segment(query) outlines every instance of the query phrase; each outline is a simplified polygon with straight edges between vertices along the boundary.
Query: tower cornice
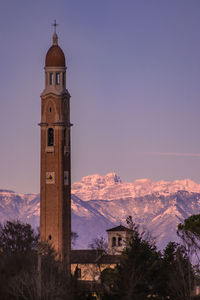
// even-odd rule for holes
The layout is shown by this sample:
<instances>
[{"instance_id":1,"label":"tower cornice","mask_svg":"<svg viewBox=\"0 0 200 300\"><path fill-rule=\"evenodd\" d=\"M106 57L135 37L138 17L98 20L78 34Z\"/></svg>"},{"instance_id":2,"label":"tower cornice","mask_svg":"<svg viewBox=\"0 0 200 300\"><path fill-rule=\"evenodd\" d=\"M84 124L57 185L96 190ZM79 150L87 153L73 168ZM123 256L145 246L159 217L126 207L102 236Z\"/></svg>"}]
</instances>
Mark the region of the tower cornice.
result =
<instances>
[{"instance_id":1,"label":"tower cornice","mask_svg":"<svg viewBox=\"0 0 200 300\"><path fill-rule=\"evenodd\" d=\"M38 126L43 127L47 127L48 125L48 123L46 122L45 122L38 123Z\"/></svg>"},{"instance_id":2,"label":"tower cornice","mask_svg":"<svg viewBox=\"0 0 200 300\"><path fill-rule=\"evenodd\" d=\"M50 91L46 92L45 89L40 96L42 99L49 98L47 97L52 96L52 98L56 98L56 100L59 96L61 99L65 96L69 96L67 97L71 98L71 96L69 92L68 91L68 90L63 91L62 93L55 91Z\"/></svg>"}]
</instances>

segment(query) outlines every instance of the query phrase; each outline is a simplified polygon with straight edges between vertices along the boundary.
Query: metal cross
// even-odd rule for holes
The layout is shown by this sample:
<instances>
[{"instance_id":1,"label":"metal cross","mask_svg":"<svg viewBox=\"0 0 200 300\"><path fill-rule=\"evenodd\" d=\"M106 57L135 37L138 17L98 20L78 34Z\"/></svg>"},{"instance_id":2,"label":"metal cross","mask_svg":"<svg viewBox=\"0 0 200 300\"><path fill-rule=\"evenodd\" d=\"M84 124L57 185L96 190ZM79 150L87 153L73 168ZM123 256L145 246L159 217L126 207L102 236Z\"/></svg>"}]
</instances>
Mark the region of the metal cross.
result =
<instances>
[{"instance_id":1,"label":"metal cross","mask_svg":"<svg viewBox=\"0 0 200 300\"><path fill-rule=\"evenodd\" d=\"M56 23L56 19L52 25L53 27L54 25L54 31L56 34L56 28L59 24Z\"/></svg>"}]
</instances>

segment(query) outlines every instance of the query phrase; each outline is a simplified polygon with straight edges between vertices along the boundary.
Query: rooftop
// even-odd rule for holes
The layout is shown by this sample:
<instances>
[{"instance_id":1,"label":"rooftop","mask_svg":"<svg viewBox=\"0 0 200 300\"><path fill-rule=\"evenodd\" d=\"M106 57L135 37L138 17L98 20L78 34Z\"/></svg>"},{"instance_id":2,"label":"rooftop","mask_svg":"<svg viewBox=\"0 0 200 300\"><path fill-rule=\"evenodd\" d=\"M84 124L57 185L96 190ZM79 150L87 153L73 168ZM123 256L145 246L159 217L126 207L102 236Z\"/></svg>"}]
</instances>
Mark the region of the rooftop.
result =
<instances>
[{"instance_id":1,"label":"rooftop","mask_svg":"<svg viewBox=\"0 0 200 300\"><path fill-rule=\"evenodd\" d=\"M128 232L132 231L132 230L122 225L119 225L119 226L106 230L107 232L114 231L130 231Z\"/></svg>"},{"instance_id":2,"label":"rooftop","mask_svg":"<svg viewBox=\"0 0 200 300\"><path fill-rule=\"evenodd\" d=\"M120 259L120 256L114 255L110 255L106 254L104 250L90 249L85 249L81 250L72 250L71 253L71 264L93 264L97 263L106 264L115 264L119 263Z\"/></svg>"}]
</instances>

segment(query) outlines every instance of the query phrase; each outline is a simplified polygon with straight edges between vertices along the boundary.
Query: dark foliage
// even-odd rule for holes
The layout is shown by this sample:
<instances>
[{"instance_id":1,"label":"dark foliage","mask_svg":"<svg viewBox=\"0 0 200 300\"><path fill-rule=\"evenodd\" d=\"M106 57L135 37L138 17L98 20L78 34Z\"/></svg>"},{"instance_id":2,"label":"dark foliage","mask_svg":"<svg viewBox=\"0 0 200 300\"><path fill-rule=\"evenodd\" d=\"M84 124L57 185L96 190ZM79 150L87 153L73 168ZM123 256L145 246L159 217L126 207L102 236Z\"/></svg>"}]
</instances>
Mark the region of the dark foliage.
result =
<instances>
[{"instance_id":1,"label":"dark foliage","mask_svg":"<svg viewBox=\"0 0 200 300\"><path fill-rule=\"evenodd\" d=\"M33 271L33 266L37 265L37 252L38 234L35 234L34 231L29 224L24 224L19 221L7 221L4 225L0 225L0 250L1 248L0 257L0 294L3 299L15 299L15 296L13 292L13 286L14 288L16 278L18 278L20 274L25 273L29 273Z\"/></svg>"},{"instance_id":2,"label":"dark foliage","mask_svg":"<svg viewBox=\"0 0 200 300\"><path fill-rule=\"evenodd\" d=\"M105 251L105 254L107 252L108 244L104 237L102 236L98 237L100 238L96 238L92 239L91 243L89 243L88 247L92 249L103 250Z\"/></svg>"},{"instance_id":3,"label":"dark foliage","mask_svg":"<svg viewBox=\"0 0 200 300\"><path fill-rule=\"evenodd\" d=\"M101 294L101 299L106 300L111 300L115 299L122 300L139 300L154 299L161 300L165 299L182 300L194 300L200 297L191 297L195 281L200 283L199 266L193 267L190 261L190 246L194 249L199 238L199 216L188 219L177 228L184 241L190 241L182 245L176 243L170 242L161 254L157 249L147 233L141 231L133 222L131 217L128 218L128 223L133 231L132 238L129 245L123 252L121 256L120 264L113 268L107 268L101 274L101 287L98 286L97 294ZM18 221L11 222L9 221L0 227L0 299L7 300L21 300L25 299L34 300L53 299L79 300L83 299L87 300L94 299L93 293L83 292L75 278L69 277L63 265L58 259L56 254L52 248L48 243L38 243L38 234L35 233L29 224L24 224ZM98 249L105 248L105 239L98 239L93 241L92 246ZM191 245L194 240L196 242Z\"/></svg>"},{"instance_id":4,"label":"dark foliage","mask_svg":"<svg viewBox=\"0 0 200 300\"><path fill-rule=\"evenodd\" d=\"M74 247L79 236L76 232L71 232L71 239L72 247Z\"/></svg>"},{"instance_id":5,"label":"dark foliage","mask_svg":"<svg viewBox=\"0 0 200 300\"><path fill-rule=\"evenodd\" d=\"M30 224L24 224L19 221L7 221L4 225L0 224L0 248L2 252L12 253L17 254L25 254L31 251L36 250L37 250L37 246L39 237L39 234L36 234L32 228Z\"/></svg>"},{"instance_id":6,"label":"dark foliage","mask_svg":"<svg viewBox=\"0 0 200 300\"><path fill-rule=\"evenodd\" d=\"M184 246L173 242L170 242L165 249L163 255L163 263L161 272L163 281L163 291L165 295L169 295L172 298L179 300L187 300L191 299L191 296L194 285L194 271L189 258L186 250Z\"/></svg>"},{"instance_id":7,"label":"dark foliage","mask_svg":"<svg viewBox=\"0 0 200 300\"><path fill-rule=\"evenodd\" d=\"M41 299L62 299L69 300L73 299L73 291L75 283L75 279L71 278L68 274L66 269L61 262L57 259L57 255L50 245L47 243L39 243L40 261L40 273L41 277L40 281L41 285L40 289L41 291Z\"/></svg>"},{"instance_id":8,"label":"dark foliage","mask_svg":"<svg viewBox=\"0 0 200 300\"><path fill-rule=\"evenodd\" d=\"M178 231L183 234L183 233L188 234L192 234L198 238L200 239L200 216L199 214L197 215L193 215L184 220L184 222L182 225L181 222L178 226Z\"/></svg>"},{"instance_id":9,"label":"dark foliage","mask_svg":"<svg viewBox=\"0 0 200 300\"><path fill-rule=\"evenodd\" d=\"M103 300L112 299L127 300L162 299L191 300L192 291L194 284L194 271L189 259L187 252L184 246L174 243L169 243L163 253L158 252L155 246L147 237L144 233L145 232L139 233L137 226L133 224L131 219L129 218L130 223L133 230L133 235L129 247L122 253L120 265L112 269L105 269L102 273L101 279L104 290Z\"/></svg>"},{"instance_id":10,"label":"dark foliage","mask_svg":"<svg viewBox=\"0 0 200 300\"><path fill-rule=\"evenodd\" d=\"M157 252L155 246L151 244L144 240L137 231L135 231L129 247L123 253L119 268L119 293L121 298L125 300L136 298L137 300L142 299L147 296L155 290L158 281L158 277L161 261L159 252Z\"/></svg>"},{"instance_id":11,"label":"dark foliage","mask_svg":"<svg viewBox=\"0 0 200 300\"><path fill-rule=\"evenodd\" d=\"M60 299L73 300L73 296L74 280L69 277L62 263L59 262L53 249L46 243L42 244L38 244L39 235L35 233L29 224L24 224L18 221L11 222L9 221L0 226L0 245L1 249L0 256L0 299L7 300L40 300L47 299L49 300Z\"/></svg>"}]
</instances>

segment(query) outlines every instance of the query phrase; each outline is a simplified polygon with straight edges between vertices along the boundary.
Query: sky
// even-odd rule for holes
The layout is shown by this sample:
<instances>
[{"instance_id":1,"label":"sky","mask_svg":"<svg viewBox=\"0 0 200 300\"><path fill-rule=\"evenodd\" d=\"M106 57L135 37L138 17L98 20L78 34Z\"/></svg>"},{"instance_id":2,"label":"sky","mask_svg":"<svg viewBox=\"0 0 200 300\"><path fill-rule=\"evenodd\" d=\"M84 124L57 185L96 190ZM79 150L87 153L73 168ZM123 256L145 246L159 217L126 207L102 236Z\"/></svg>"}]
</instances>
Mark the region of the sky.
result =
<instances>
[{"instance_id":1,"label":"sky","mask_svg":"<svg viewBox=\"0 0 200 300\"><path fill-rule=\"evenodd\" d=\"M56 20L59 25L57 29L60 45L65 54L67 63L67 88L71 95L71 121L74 125L72 129L72 182L79 181L84 176L95 174L105 175L110 172L116 172L123 181L132 181L138 178L149 178L153 180L170 180L189 178L200 184L200 0L194 0L83 0L34 0L0 0L0 169L0 188L26 193L38 193L40 181L40 129L37 125L40 121L40 95L44 88L44 64L46 52L52 43L53 28L51 24Z\"/></svg>"}]
</instances>

